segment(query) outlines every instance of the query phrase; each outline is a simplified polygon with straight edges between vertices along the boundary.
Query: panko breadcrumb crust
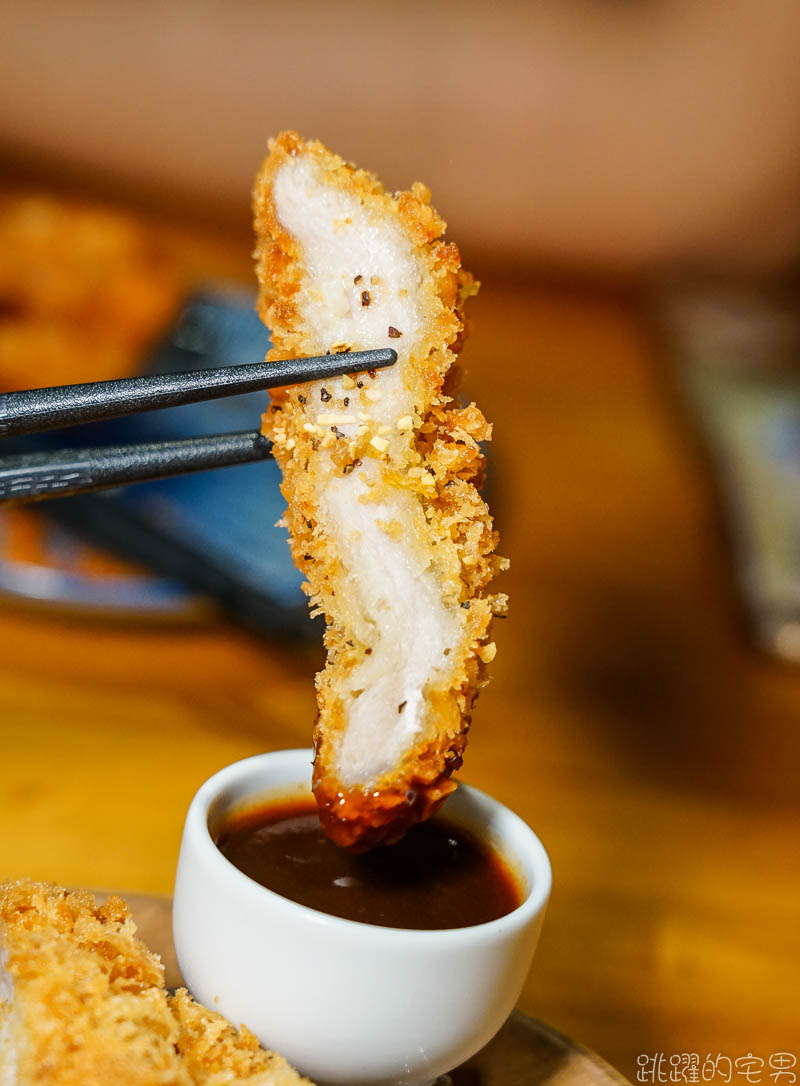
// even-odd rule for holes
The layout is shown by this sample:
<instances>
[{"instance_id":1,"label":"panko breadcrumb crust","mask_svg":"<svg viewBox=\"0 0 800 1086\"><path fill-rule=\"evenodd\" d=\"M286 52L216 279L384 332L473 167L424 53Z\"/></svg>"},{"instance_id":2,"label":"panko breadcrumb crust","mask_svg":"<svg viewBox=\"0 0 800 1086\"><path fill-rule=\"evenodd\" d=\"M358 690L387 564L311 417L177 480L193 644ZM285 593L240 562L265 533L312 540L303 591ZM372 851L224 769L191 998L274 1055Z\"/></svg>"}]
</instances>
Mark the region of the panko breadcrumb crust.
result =
<instances>
[{"instance_id":1,"label":"panko breadcrumb crust","mask_svg":"<svg viewBox=\"0 0 800 1086\"><path fill-rule=\"evenodd\" d=\"M238 1031L222 1016L198 1004L185 989L179 989L169 1000L170 1009L179 1029L177 1047L192 1082L200 1086L228 1086L235 1083L239 1086L312 1086L303 1078L278 1054L264 1050L254 1035L243 1025Z\"/></svg>"},{"instance_id":2,"label":"panko breadcrumb crust","mask_svg":"<svg viewBox=\"0 0 800 1086\"><path fill-rule=\"evenodd\" d=\"M281 1057L262 1049L249 1030L236 1030L222 1016L197 1005L183 988L171 997L164 987L164 971L160 959L137 937L135 925L123 900L113 895L100 905L88 890L68 891L55 885L24 881L0 883L0 960L13 983L12 999L0 1004L0 1029L6 1021L17 1038L17 1086L227 1086L234 1081L241 1086L310 1086Z\"/></svg>"},{"instance_id":3,"label":"panko breadcrumb crust","mask_svg":"<svg viewBox=\"0 0 800 1086\"><path fill-rule=\"evenodd\" d=\"M360 850L396 840L415 822L429 818L456 786L450 775L461 765L475 697L485 680L485 666L496 654L488 635L493 614L506 613L506 596L489 592L490 581L507 563L493 554L497 541L488 509L477 491L486 465L478 443L490 439L492 429L476 406L457 407L451 397L459 376L454 362L465 337L463 304L478 288L471 275L461 268L458 247L441 239L446 225L430 204L430 192L418 182L408 191L389 195L375 176L348 163L316 141L304 141L294 132L285 132L269 143L269 154L257 176L254 194L259 313L271 333L273 346L267 361L303 356L318 350L303 321L303 251L277 218L271 186L282 165L293 155L312 155L326 182L356 196L363 206L400 224L425 272L420 290L427 317L423 339L405 366L406 382L419 389L417 421L406 458L376 450L369 430L358 439L328 448L304 428L305 413L300 389L289 388L273 393L271 406L263 418L263 432L270 438L283 473L282 491L288 503L286 518L293 558L307 579L304 585L314 612L326 614L327 663L317 678L318 716L314 731L315 752L314 788L325 830L340 845ZM341 562L318 517L313 468L321 455L328 455L343 474L355 470L369 457L381 460L383 485L412 491L424 510L431 561L446 602L465 609L462 641L451 653L445 678L427 686L428 719L422 735L400 764L366 790L342 786L332 766L332 739L347 726L344 701L338 692L345 677L371 648L357 642L343 618L336 593L342 575ZM330 350L357 349L385 344L329 344Z\"/></svg>"}]
</instances>

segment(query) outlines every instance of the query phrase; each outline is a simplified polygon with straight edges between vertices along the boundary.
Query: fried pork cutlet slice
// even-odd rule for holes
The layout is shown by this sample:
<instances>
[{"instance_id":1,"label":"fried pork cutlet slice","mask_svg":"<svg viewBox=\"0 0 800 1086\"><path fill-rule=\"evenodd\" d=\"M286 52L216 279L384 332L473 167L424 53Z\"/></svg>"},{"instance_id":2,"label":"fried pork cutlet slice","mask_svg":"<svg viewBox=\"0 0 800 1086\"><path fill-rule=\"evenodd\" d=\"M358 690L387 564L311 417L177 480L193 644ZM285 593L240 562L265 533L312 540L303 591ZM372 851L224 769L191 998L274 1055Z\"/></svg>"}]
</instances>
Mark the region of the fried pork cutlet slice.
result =
<instances>
[{"instance_id":1,"label":"fried pork cutlet slice","mask_svg":"<svg viewBox=\"0 0 800 1086\"><path fill-rule=\"evenodd\" d=\"M89 891L67 892L53 886L24 882L0 885L0 941L3 984L0 1008L0 1083L4 1086L92 1086L111 1082L119 1086L189 1086L192 1082L175 1048L178 1027L168 1008L161 963L135 936L135 927L122 900L113 897L98 907Z\"/></svg>"},{"instance_id":2,"label":"fried pork cutlet slice","mask_svg":"<svg viewBox=\"0 0 800 1086\"><path fill-rule=\"evenodd\" d=\"M170 1007L179 1028L177 1047L183 1058L184 1064L196 1086L229 1086L234 1083L238 1086L311 1086L308 1080L301 1078L283 1057L263 1049L254 1035L244 1027L237 1031L223 1016L201 1006L182 988L170 1000Z\"/></svg>"},{"instance_id":3,"label":"fried pork cutlet slice","mask_svg":"<svg viewBox=\"0 0 800 1086\"><path fill-rule=\"evenodd\" d=\"M490 437L490 428L475 404L459 409L447 394L455 385L452 367L463 338L462 303L477 290L472 277L461 269L457 246L441 241L444 227L423 184L390 196L374 176L351 166L319 144L287 132L273 141L256 183L254 198L261 317L270 329L274 346L267 359L392 346L399 358L392 369L290 388L275 395L263 423L282 469L293 558L305 575L313 609L326 615L327 663L317 680L319 711L315 732L314 788L326 831L339 845L359 849L398 839L412 823L429 817L456 786L449 776L461 763L473 700L496 648L489 638L491 615L505 610L505 597L490 594L487 587L503 561L493 556L496 540L488 510L477 491L484 465L478 442Z\"/></svg>"},{"instance_id":4,"label":"fried pork cutlet slice","mask_svg":"<svg viewBox=\"0 0 800 1086\"><path fill-rule=\"evenodd\" d=\"M261 1049L247 1030L237 1031L219 1015L200 1007L182 990L171 1001L165 989L162 963L135 935L136 927L123 900L113 896L100 906L89 891L70 892L52 885L26 881L0 884L0 1086L225 1086L233 1082L248 1086L309 1086L280 1058Z\"/></svg>"}]
</instances>

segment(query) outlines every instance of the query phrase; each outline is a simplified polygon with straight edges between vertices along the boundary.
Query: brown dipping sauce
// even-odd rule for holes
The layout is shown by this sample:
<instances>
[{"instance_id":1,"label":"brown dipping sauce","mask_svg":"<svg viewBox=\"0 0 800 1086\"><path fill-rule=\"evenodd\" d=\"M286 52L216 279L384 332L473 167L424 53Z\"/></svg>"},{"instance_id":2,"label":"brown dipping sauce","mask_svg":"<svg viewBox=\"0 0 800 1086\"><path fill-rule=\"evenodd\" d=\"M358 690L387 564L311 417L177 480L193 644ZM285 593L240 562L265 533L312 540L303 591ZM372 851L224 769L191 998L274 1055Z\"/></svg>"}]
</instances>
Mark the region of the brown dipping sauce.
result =
<instances>
[{"instance_id":1,"label":"brown dipping sauce","mask_svg":"<svg viewBox=\"0 0 800 1086\"><path fill-rule=\"evenodd\" d=\"M525 897L518 882L499 855L469 831L441 817L414 826L399 843L354 855L334 845L323 832L313 798L300 798L247 809L229 819L216 836L216 844L226 858L250 878L287 899L331 915L368 924L399 928L428 930L467 927L491 921L512 912Z\"/></svg>"}]
</instances>

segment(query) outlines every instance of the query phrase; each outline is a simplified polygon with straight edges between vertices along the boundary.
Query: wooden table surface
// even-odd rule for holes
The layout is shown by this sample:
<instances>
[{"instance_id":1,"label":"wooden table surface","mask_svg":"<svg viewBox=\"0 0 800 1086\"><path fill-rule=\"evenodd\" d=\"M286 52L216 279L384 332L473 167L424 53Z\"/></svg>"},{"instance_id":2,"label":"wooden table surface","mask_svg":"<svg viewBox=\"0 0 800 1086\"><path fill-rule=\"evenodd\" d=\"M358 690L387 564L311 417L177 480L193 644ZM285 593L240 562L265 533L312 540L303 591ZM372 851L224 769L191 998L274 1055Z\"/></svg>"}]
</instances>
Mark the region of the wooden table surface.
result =
<instances>
[{"instance_id":1,"label":"wooden table surface","mask_svg":"<svg viewBox=\"0 0 800 1086\"><path fill-rule=\"evenodd\" d=\"M714 511L712 493L685 417L645 326L626 301L492 276L473 307L473 332L466 356L469 391L495 422L493 501L511 569L503 581L513 603L509 621L497 624L498 657L475 716L463 777L516 809L539 833L552 855L554 890L539 950L520 1006L588 1045L633 1079L639 1054L759 1055L800 1050L798 908L800 885L800 674L761 657L749 646ZM2 605L0 609L0 874L169 894L184 813L195 788L218 767L254 752L308 744L314 711L313 678L320 652L297 653L255 639L218 620L186 627L110 625ZM185 276L219 272L249 275L247 240L204 240L180 230L168 240Z\"/></svg>"}]
</instances>

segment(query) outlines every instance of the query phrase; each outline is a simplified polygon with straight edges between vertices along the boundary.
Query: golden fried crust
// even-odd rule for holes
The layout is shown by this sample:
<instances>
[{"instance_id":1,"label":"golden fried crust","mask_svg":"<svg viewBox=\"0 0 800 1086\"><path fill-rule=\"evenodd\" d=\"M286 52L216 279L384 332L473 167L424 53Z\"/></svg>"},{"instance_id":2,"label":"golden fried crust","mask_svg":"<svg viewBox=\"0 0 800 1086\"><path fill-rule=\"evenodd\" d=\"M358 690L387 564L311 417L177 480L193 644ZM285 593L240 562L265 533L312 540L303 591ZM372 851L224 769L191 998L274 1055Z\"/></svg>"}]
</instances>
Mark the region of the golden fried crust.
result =
<instances>
[{"instance_id":1,"label":"golden fried crust","mask_svg":"<svg viewBox=\"0 0 800 1086\"><path fill-rule=\"evenodd\" d=\"M281 1056L263 1049L254 1035L244 1027L237 1030L222 1016L197 1004L185 989L179 989L168 1002L179 1028L177 1047L194 1082L199 1086L228 1086L234 1082L239 1086L311 1086Z\"/></svg>"},{"instance_id":2,"label":"golden fried crust","mask_svg":"<svg viewBox=\"0 0 800 1086\"><path fill-rule=\"evenodd\" d=\"M4 392L19 388L127 375L139 364L142 352L162 333L165 324L180 306L188 273L181 273L165 231L146 224L133 215L52 195L16 194L5 191L0 194L0 364Z\"/></svg>"},{"instance_id":3,"label":"golden fried crust","mask_svg":"<svg viewBox=\"0 0 800 1086\"><path fill-rule=\"evenodd\" d=\"M47 884L24 882L0 885L0 944L5 954L5 969L13 981L15 1028L19 1033L17 1074L20 1086L93 1086L108 1082L125 1086L191 1086L192 1081L176 1053L177 1026L168 1008L161 963L135 936L135 927L122 900L114 897L98 907L89 891L70 892Z\"/></svg>"},{"instance_id":4,"label":"golden fried crust","mask_svg":"<svg viewBox=\"0 0 800 1086\"><path fill-rule=\"evenodd\" d=\"M234 1029L223 1017L197 1005L183 989L171 999L165 990L162 962L136 936L136 927L123 900L113 896L100 906L89 891L71 891L49 884L21 881L0 884L0 959L13 986L11 997L4 1002L0 984L0 1042L4 1023L12 1032L17 1053L16 1083L20 1086L192 1086L228 1086L232 1081L247 1086L309 1086L282 1058L262 1049L250 1031ZM0 1044L0 1077L3 1070Z\"/></svg>"},{"instance_id":5,"label":"golden fried crust","mask_svg":"<svg viewBox=\"0 0 800 1086\"><path fill-rule=\"evenodd\" d=\"M475 405L458 409L447 394L457 385L455 359L464 339L463 302L478 289L471 275L461 269L457 246L440 240L445 225L431 205L429 192L421 183L393 196L386 193L376 177L347 163L316 141L304 142L295 132L287 132L270 142L270 152L257 178L254 195L257 270L260 287L259 313L273 335L269 361L315 353L320 347L309 334L303 312L305 270L301 248L278 220L272 186L281 167L295 155L311 156L327 182L357 197L361 204L401 225L424 272L419 292L427 317L421 342L405 364L405 381L419 390L417 425L406 453L382 457L382 486L400 488L414 495L424 514L425 541L446 604L461 607L462 630L446 680L425 689L429 724L402 762L367 789L343 786L331 764L334 741L346 727L341 681L371 649L355 640L341 613L342 567L334 544L319 523L314 464L327 455L343 474L379 455L369 445L371 433L326 451L318 436L306 431L303 390L293 387L274 394L263 425L282 470L292 553L306 580L305 588L315 613L326 614L327 664L317 679L319 713L314 735L316 753L314 788L325 830L339 845L359 849L398 839L410 825L433 814L456 785L449 777L461 764L472 706L495 648L488 638L492 615L505 611L506 597L489 593L489 584L504 562L493 554L497 540L487 508L475 488L483 480L484 460L478 443L490 438L491 429ZM353 349L384 344L354 344Z\"/></svg>"}]
</instances>

